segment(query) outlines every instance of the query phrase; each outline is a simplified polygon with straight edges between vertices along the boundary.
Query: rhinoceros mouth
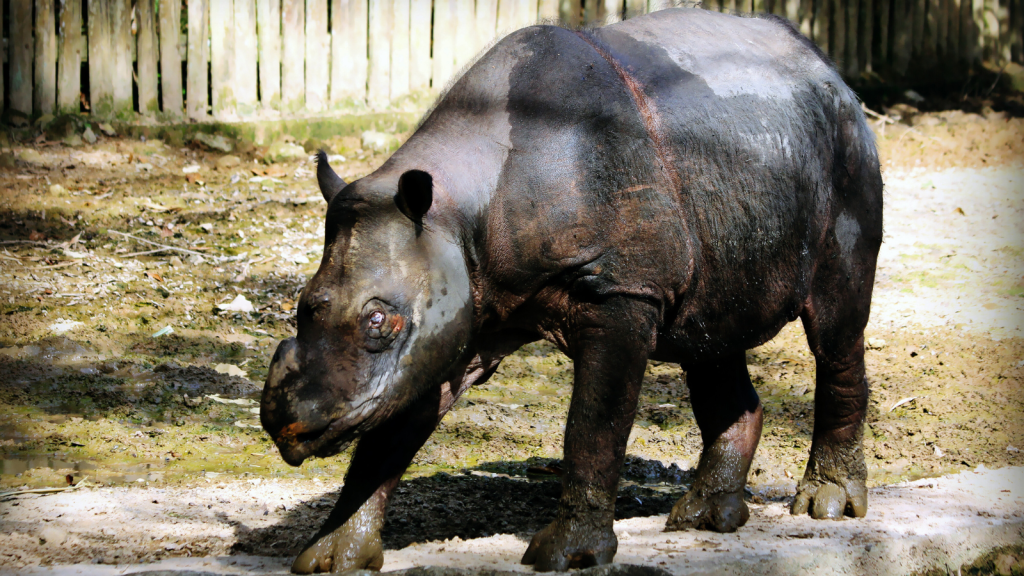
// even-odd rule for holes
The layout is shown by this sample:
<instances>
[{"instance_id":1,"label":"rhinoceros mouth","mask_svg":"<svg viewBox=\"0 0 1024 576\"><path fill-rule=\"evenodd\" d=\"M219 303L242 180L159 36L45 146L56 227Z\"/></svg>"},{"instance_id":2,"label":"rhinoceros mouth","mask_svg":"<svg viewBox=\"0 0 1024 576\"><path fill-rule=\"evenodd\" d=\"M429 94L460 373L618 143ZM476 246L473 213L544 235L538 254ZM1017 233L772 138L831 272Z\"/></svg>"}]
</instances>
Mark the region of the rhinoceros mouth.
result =
<instances>
[{"instance_id":1,"label":"rhinoceros mouth","mask_svg":"<svg viewBox=\"0 0 1024 576\"><path fill-rule=\"evenodd\" d=\"M284 428L275 440L283 459L288 463L294 466L301 465L308 457L327 457L335 455L345 449L356 438L357 430L345 423L344 419L339 418L332 421L326 426L315 429L307 428L303 423L294 423Z\"/></svg>"}]
</instances>

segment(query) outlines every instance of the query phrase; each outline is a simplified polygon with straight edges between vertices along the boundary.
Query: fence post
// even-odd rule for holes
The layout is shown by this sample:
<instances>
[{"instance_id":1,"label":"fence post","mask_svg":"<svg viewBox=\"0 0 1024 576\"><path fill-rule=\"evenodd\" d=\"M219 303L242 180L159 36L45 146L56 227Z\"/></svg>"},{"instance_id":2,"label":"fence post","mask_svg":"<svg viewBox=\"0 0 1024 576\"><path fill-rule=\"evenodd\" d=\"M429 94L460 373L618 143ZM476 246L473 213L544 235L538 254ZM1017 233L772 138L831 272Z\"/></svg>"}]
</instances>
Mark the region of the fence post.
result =
<instances>
[{"instance_id":1,"label":"fence post","mask_svg":"<svg viewBox=\"0 0 1024 576\"><path fill-rule=\"evenodd\" d=\"M393 0L369 0L369 72L367 100L372 107L377 108L386 105L389 99L391 64L391 37Z\"/></svg>"},{"instance_id":2,"label":"fence post","mask_svg":"<svg viewBox=\"0 0 1024 576\"><path fill-rule=\"evenodd\" d=\"M261 103L264 108L276 110L280 108L281 100L281 0L257 0L258 67L259 73L259 88Z\"/></svg>"},{"instance_id":3,"label":"fence post","mask_svg":"<svg viewBox=\"0 0 1024 576\"><path fill-rule=\"evenodd\" d=\"M283 17L282 38L283 42L282 65L282 107L284 111L293 113L302 110L304 106L305 86L305 8L303 0L283 0L282 9Z\"/></svg>"},{"instance_id":4,"label":"fence post","mask_svg":"<svg viewBox=\"0 0 1024 576\"><path fill-rule=\"evenodd\" d=\"M10 108L31 116L33 104L33 68L32 3L27 0L13 0L10 4L9 71L10 83Z\"/></svg>"},{"instance_id":5,"label":"fence post","mask_svg":"<svg viewBox=\"0 0 1024 576\"><path fill-rule=\"evenodd\" d=\"M364 102L366 95L367 71L367 0L333 0L332 9L332 44L330 98L332 106L337 106L349 100L359 103ZM426 22L429 27L429 14Z\"/></svg>"},{"instance_id":6,"label":"fence post","mask_svg":"<svg viewBox=\"0 0 1024 576\"><path fill-rule=\"evenodd\" d=\"M408 94L410 85L410 0L393 0L392 9L393 21L392 30L390 78L390 101Z\"/></svg>"},{"instance_id":7,"label":"fence post","mask_svg":"<svg viewBox=\"0 0 1024 576\"><path fill-rule=\"evenodd\" d=\"M435 0L434 5L433 45L432 64L432 86L436 91L444 88L452 75L454 64L454 38L455 32L454 28L456 21L454 11L456 0Z\"/></svg>"},{"instance_id":8,"label":"fence post","mask_svg":"<svg viewBox=\"0 0 1024 576\"><path fill-rule=\"evenodd\" d=\"M0 113L3 113L5 109L5 100L4 95L6 94L5 87L5 80L2 67L4 62L7 58L7 47L3 45L2 38L0 38ZM0 0L0 23L4 22L4 11L3 2ZM2 36L2 26L0 26L0 36Z\"/></svg>"},{"instance_id":9,"label":"fence post","mask_svg":"<svg viewBox=\"0 0 1024 576\"><path fill-rule=\"evenodd\" d=\"M208 73L209 49L208 45L209 35L209 9L208 0L190 0L188 4L187 69L187 83L186 88L187 114L190 119L199 121L207 119L208 97ZM90 71L92 66L91 49L92 43L90 41Z\"/></svg>"},{"instance_id":10,"label":"fence post","mask_svg":"<svg viewBox=\"0 0 1024 576\"><path fill-rule=\"evenodd\" d=\"M143 114L152 115L159 111L158 90L158 77L157 62L158 58L155 16L155 0L137 0L136 6L138 15L136 41L139 112Z\"/></svg>"},{"instance_id":11,"label":"fence post","mask_svg":"<svg viewBox=\"0 0 1024 576\"><path fill-rule=\"evenodd\" d=\"M306 110L312 112L320 112L325 109L328 99L328 88L330 73L330 44L328 34L328 21L327 0L306 0L305 35L305 90Z\"/></svg>"},{"instance_id":12,"label":"fence post","mask_svg":"<svg viewBox=\"0 0 1024 576\"><path fill-rule=\"evenodd\" d=\"M235 115L236 102L234 94L235 80L234 5L233 0L210 0L210 53L212 100L212 110L214 118L220 120L234 119Z\"/></svg>"},{"instance_id":13,"label":"fence post","mask_svg":"<svg viewBox=\"0 0 1024 576\"><path fill-rule=\"evenodd\" d=\"M133 38L131 29L132 11L131 0L108 0L112 6L110 11L112 36L112 49L115 65L112 71L113 99L113 114L119 118L129 118L134 111L133 92L133 66L131 50Z\"/></svg>"},{"instance_id":14,"label":"fence post","mask_svg":"<svg viewBox=\"0 0 1024 576\"><path fill-rule=\"evenodd\" d=\"M430 49L430 40L431 4L430 0L412 0L410 5L409 76L410 90L417 90L429 87L431 66ZM482 4L486 0L481 0Z\"/></svg>"},{"instance_id":15,"label":"fence post","mask_svg":"<svg viewBox=\"0 0 1024 576\"><path fill-rule=\"evenodd\" d=\"M582 9L581 0L559 0L559 16L563 23L572 28L578 27L581 23L582 13ZM635 4L643 7L639 9L641 14L646 8L646 0L629 0L629 4Z\"/></svg>"},{"instance_id":16,"label":"fence post","mask_svg":"<svg viewBox=\"0 0 1024 576\"><path fill-rule=\"evenodd\" d=\"M182 50L180 46L180 36L181 30L180 17L181 3L177 0L160 0L159 23L160 70L161 96L163 107L163 113L169 117L177 119L181 117L183 106L181 68L182 56Z\"/></svg>"},{"instance_id":17,"label":"fence post","mask_svg":"<svg viewBox=\"0 0 1024 576\"><path fill-rule=\"evenodd\" d=\"M539 0L538 4L538 19L541 21L553 21L558 19L559 15L559 7L558 0Z\"/></svg>"},{"instance_id":18,"label":"fence post","mask_svg":"<svg viewBox=\"0 0 1024 576\"><path fill-rule=\"evenodd\" d=\"M477 51L476 34L476 20L474 0L457 0L456 7L456 21L453 27L457 32L455 36L454 59L454 71L460 70L473 59Z\"/></svg>"},{"instance_id":19,"label":"fence post","mask_svg":"<svg viewBox=\"0 0 1024 576\"><path fill-rule=\"evenodd\" d=\"M235 65L234 76L235 80L234 93L237 113L243 116L248 116L256 111L258 104L258 51L256 23L256 11L255 0L234 0L234 51Z\"/></svg>"},{"instance_id":20,"label":"fence post","mask_svg":"<svg viewBox=\"0 0 1024 576\"><path fill-rule=\"evenodd\" d=\"M858 76L860 71L858 57L858 39L859 31L858 27L859 13L859 0L845 0L846 4L846 15L847 33L845 53L845 65L846 77L850 79L854 79Z\"/></svg>"},{"instance_id":21,"label":"fence post","mask_svg":"<svg viewBox=\"0 0 1024 576\"><path fill-rule=\"evenodd\" d=\"M51 114L55 111L56 99L56 76L57 42L55 33L56 23L53 0L36 0L35 5L34 38L34 89L33 94L35 111L41 114Z\"/></svg>"}]
</instances>

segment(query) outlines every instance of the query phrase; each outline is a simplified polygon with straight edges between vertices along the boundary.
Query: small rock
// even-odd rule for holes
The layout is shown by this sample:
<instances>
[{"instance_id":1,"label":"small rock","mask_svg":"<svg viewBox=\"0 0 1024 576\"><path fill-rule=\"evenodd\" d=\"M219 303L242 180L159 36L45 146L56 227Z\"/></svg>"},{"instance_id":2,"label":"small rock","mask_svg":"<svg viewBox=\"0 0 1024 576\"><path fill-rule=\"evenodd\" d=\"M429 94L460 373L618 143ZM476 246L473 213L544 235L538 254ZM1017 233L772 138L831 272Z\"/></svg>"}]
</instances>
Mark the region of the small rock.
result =
<instances>
[{"instance_id":1,"label":"small rock","mask_svg":"<svg viewBox=\"0 0 1024 576\"><path fill-rule=\"evenodd\" d=\"M268 163L275 163L292 161L304 158L308 155L303 147L285 140L281 139L274 142L268 150L264 158Z\"/></svg>"},{"instance_id":2,"label":"small rock","mask_svg":"<svg viewBox=\"0 0 1024 576\"><path fill-rule=\"evenodd\" d=\"M56 527L52 526L43 529L39 536L41 543L54 546L58 546L62 544L67 540L68 536L67 532Z\"/></svg>"},{"instance_id":3,"label":"small rock","mask_svg":"<svg viewBox=\"0 0 1024 576\"><path fill-rule=\"evenodd\" d=\"M253 312L255 309L252 303L245 298L243 294L238 294L234 300L227 304L222 304L218 305L218 309L225 311L248 312Z\"/></svg>"},{"instance_id":4,"label":"small rock","mask_svg":"<svg viewBox=\"0 0 1024 576\"><path fill-rule=\"evenodd\" d=\"M34 149L28 148L22 150L17 153L17 159L24 163L38 165L43 164L44 162L42 155Z\"/></svg>"},{"instance_id":5,"label":"small rock","mask_svg":"<svg viewBox=\"0 0 1024 576\"><path fill-rule=\"evenodd\" d=\"M177 256L172 256L169 260L169 262L172 266L177 267L181 267L183 264L182 260Z\"/></svg>"},{"instance_id":6,"label":"small rock","mask_svg":"<svg viewBox=\"0 0 1024 576\"><path fill-rule=\"evenodd\" d=\"M59 196L66 195L69 191L59 184L54 184L49 187L49 191L50 195Z\"/></svg>"},{"instance_id":7,"label":"small rock","mask_svg":"<svg viewBox=\"0 0 1024 576\"><path fill-rule=\"evenodd\" d=\"M1020 452L1020 450L1012 445L1008 445L1006 449L1007 452L1010 453L1015 454Z\"/></svg>"},{"instance_id":8,"label":"small rock","mask_svg":"<svg viewBox=\"0 0 1024 576\"><path fill-rule=\"evenodd\" d=\"M108 123L101 123L97 125L101 133L108 137L112 137L116 136L116 133L112 126Z\"/></svg>"},{"instance_id":9,"label":"small rock","mask_svg":"<svg viewBox=\"0 0 1024 576\"><path fill-rule=\"evenodd\" d=\"M79 147L84 143L82 137L77 134L72 134L63 139L63 143L67 146L72 147Z\"/></svg>"},{"instance_id":10,"label":"small rock","mask_svg":"<svg viewBox=\"0 0 1024 576\"><path fill-rule=\"evenodd\" d=\"M886 341L881 338L868 338L866 342L867 344L867 349L872 350L879 350L883 349L886 345Z\"/></svg>"},{"instance_id":11,"label":"small rock","mask_svg":"<svg viewBox=\"0 0 1024 576\"><path fill-rule=\"evenodd\" d=\"M1001 554L996 559L994 563L995 573L1001 576L1011 576L1013 572L1013 568L1017 565L1017 560L1015 557L1008 554Z\"/></svg>"},{"instance_id":12,"label":"small rock","mask_svg":"<svg viewBox=\"0 0 1024 576\"><path fill-rule=\"evenodd\" d=\"M197 254L193 254L187 260L189 264L193 266L203 264L205 261L203 257Z\"/></svg>"},{"instance_id":13,"label":"small rock","mask_svg":"<svg viewBox=\"0 0 1024 576\"><path fill-rule=\"evenodd\" d=\"M942 457L945 453L937 446L933 446L933 450L934 456L938 457Z\"/></svg>"},{"instance_id":14,"label":"small rock","mask_svg":"<svg viewBox=\"0 0 1024 576\"><path fill-rule=\"evenodd\" d=\"M370 130L362 133L361 138L362 148L381 152L386 151L393 147L397 147L398 141L395 136L375 131Z\"/></svg>"},{"instance_id":15,"label":"small rock","mask_svg":"<svg viewBox=\"0 0 1024 576\"><path fill-rule=\"evenodd\" d=\"M234 365L228 364L218 364L214 366L214 370L219 373L229 375L229 376L246 377L246 372L238 367Z\"/></svg>"},{"instance_id":16,"label":"small rock","mask_svg":"<svg viewBox=\"0 0 1024 576\"><path fill-rule=\"evenodd\" d=\"M232 155L225 155L218 159L216 163L217 167L221 169L228 169L239 166L241 163L240 159L236 156Z\"/></svg>"},{"instance_id":17,"label":"small rock","mask_svg":"<svg viewBox=\"0 0 1024 576\"><path fill-rule=\"evenodd\" d=\"M211 233L212 232L214 227L212 223L202 223L199 227L204 231L207 233Z\"/></svg>"},{"instance_id":18,"label":"small rock","mask_svg":"<svg viewBox=\"0 0 1024 576\"><path fill-rule=\"evenodd\" d=\"M97 142L98 138L92 130L91 127L86 127L82 134L82 137L84 141L90 144L94 144Z\"/></svg>"},{"instance_id":19,"label":"small rock","mask_svg":"<svg viewBox=\"0 0 1024 576\"><path fill-rule=\"evenodd\" d=\"M233 152L233 143L223 136L218 134L208 134L200 132L193 137L194 142L212 150L228 153Z\"/></svg>"},{"instance_id":20,"label":"small rock","mask_svg":"<svg viewBox=\"0 0 1024 576\"><path fill-rule=\"evenodd\" d=\"M199 164L194 164L182 168L182 172L186 175L198 173L202 168Z\"/></svg>"}]
</instances>

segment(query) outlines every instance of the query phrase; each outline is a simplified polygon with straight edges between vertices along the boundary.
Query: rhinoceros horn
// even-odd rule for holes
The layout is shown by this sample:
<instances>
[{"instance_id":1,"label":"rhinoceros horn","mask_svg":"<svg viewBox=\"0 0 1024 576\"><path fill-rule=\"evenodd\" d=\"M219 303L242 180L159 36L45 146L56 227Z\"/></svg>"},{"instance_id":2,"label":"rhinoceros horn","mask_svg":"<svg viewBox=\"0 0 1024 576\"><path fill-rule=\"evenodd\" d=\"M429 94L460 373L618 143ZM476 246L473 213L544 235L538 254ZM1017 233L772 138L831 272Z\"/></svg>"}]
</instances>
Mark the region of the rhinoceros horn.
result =
<instances>
[{"instance_id":1,"label":"rhinoceros horn","mask_svg":"<svg viewBox=\"0 0 1024 576\"><path fill-rule=\"evenodd\" d=\"M328 205L332 198L338 194L347 184L343 179L336 174L329 164L327 155L324 150L319 150L316 155L317 163L317 179L319 187Z\"/></svg>"}]
</instances>

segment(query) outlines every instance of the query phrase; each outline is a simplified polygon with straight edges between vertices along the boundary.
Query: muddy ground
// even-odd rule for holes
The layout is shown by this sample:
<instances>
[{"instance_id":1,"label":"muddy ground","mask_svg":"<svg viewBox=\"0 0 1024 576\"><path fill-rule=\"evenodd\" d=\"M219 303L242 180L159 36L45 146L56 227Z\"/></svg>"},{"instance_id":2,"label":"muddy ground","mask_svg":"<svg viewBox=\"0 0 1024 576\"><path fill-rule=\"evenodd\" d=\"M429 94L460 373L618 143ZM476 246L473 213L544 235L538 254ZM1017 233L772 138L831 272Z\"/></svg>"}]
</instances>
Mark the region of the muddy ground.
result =
<instances>
[{"instance_id":1,"label":"muddy ground","mask_svg":"<svg viewBox=\"0 0 1024 576\"><path fill-rule=\"evenodd\" d=\"M268 163L269 150L240 144L233 154L216 153L198 144L183 146L104 135L93 145L50 141L44 131L38 139L0 142L0 358L0 491L85 484L63 497L71 502L61 528L44 535L55 519L19 503L24 496L0 502L0 568L71 562L125 563L188 555L293 555L330 509L350 456L312 460L295 469L283 463L259 425L257 399L276 342L294 333L293 309L299 292L320 261L324 208L308 158ZM1024 229L1024 120L993 111L917 113L903 105L876 122L887 187L886 228L869 328L867 360L872 393L865 440L871 487L971 469L1024 465ZM547 343L533 343L506 360L490 382L466 393L419 455L389 510L384 539L389 550L428 541L507 534L526 537L550 521L559 490L556 478L527 472L558 459L571 384L572 362ZM701 445L681 370L675 364L650 363L617 507L620 518L665 514L689 485ZM754 504L786 503L806 462L813 422L813 362L797 322L747 357L765 408L765 432L752 469L749 498ZM387 159L352 137L326 141L344 178L361 177ZM141 534L132 518L152 528ZM252 311L230 310L248 301Z\"/></svg>"}]
</instances>

